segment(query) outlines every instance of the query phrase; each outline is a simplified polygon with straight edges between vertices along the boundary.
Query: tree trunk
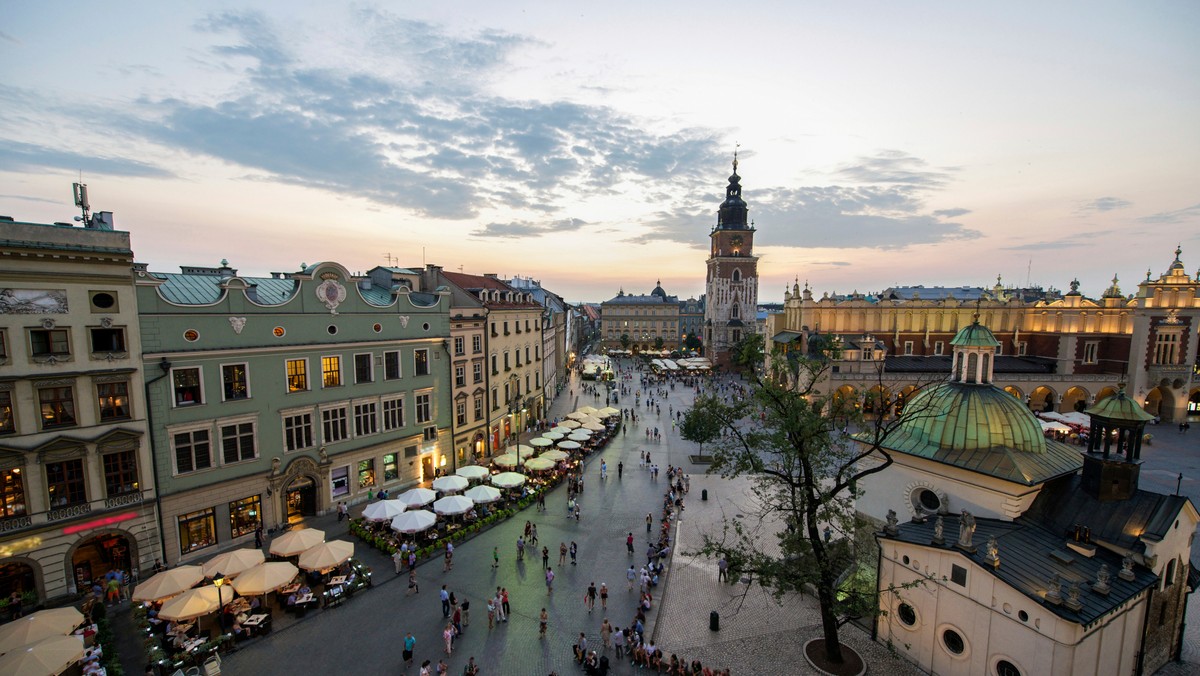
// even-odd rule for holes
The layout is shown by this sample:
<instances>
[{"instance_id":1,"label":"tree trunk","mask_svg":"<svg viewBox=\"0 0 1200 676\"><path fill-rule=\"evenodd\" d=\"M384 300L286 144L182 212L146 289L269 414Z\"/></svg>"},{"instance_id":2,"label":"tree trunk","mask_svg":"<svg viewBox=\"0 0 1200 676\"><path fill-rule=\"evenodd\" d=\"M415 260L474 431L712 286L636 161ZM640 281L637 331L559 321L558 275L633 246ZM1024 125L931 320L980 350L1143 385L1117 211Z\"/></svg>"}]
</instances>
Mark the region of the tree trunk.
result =
<instances>
[{"instance_id":1,"label":"tree trunk","mask_svg":"<svg viewBox=\"0 0 1200 676\"><path fill-rule=\"evenodd\" d=\"M836 602L836 577L830 567L829 555L825 543L820 536L817 507L819 504L815 498L816 490L812 485L806 485L803 489L807 495L805 514L805 525L819 573L818 596L826 654L827 659L833 663L840 664L844 662L839 635L837 618L834 610ZM812 476L808 463L804 463L807 477Z\"/></svg>"}]
</instances>

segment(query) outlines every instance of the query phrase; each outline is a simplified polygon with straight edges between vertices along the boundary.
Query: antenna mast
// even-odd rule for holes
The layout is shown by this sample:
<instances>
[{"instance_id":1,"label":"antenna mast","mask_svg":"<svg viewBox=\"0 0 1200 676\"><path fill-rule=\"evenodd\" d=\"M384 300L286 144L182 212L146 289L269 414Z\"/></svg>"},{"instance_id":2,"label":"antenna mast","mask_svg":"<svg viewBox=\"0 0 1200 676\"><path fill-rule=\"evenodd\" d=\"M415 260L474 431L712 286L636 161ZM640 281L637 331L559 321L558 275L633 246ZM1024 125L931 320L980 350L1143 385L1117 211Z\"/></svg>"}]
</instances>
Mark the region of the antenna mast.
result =
<instances>
[{"instance_id":1,"label":"antenna mast","mask_svg":"<svg viewBox=\"0 0 1200 676\"><path fill-rule=\"evenodd\" d=\"M90 227L90 205L87 193L87 186L81 182L73 183L73 193L75 206L80 207L82 214L82 222L85 227Z\"/></svg>"}]
</instances>

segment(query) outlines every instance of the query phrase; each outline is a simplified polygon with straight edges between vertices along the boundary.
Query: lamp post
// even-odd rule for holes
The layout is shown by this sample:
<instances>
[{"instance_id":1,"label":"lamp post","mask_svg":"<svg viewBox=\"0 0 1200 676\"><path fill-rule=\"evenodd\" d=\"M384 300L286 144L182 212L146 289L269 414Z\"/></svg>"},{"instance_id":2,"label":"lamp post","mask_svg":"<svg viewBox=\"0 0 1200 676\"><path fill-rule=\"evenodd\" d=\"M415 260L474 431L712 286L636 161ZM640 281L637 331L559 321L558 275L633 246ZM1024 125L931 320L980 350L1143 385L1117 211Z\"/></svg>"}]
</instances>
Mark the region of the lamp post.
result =
<instances>
[{"instance_id":1,"label":"lamp post","mask_svg":"<svg viewBox=\"0 0 1200 676\"><path fill-rule=\"evenodd\" d=\"M224 608L222 588L225 582L224 576L219 572L215 574L212 580L214 586L217 590L218 602L218 620L221 633L225 634L224 617Z\"/></svg>"}]
</instances>

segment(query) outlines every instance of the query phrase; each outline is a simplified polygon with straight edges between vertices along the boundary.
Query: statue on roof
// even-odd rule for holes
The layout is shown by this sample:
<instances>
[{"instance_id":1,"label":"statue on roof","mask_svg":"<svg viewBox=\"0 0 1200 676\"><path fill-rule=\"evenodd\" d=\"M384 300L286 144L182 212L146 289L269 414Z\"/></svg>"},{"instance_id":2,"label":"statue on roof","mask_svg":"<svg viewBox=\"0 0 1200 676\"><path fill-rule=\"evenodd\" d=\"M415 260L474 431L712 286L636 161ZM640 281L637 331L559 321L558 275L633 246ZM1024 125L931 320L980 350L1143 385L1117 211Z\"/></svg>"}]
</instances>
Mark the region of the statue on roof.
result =
<instances>
[{"instance_id":1,"label":"statue on roof","mask_svg":"<svg viewBox=\"0 0 1200 676\"><path fill-rule=\"evenodd\" d=\"M972 539L976 528L976 523L975 519L971 513L964 509L962 510L959 528L959 538L957 546L968 550L973 549Z\"/></svg>"}]
</instances>

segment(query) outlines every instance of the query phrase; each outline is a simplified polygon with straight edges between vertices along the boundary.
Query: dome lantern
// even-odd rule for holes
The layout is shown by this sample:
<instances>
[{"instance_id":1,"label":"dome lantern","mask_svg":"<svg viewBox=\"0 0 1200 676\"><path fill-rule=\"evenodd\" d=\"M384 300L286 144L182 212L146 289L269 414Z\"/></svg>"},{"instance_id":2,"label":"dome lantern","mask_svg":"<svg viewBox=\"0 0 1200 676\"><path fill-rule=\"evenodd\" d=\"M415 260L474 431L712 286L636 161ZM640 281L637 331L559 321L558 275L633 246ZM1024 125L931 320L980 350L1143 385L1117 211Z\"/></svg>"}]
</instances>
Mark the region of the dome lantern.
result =
<instances>
[{"instance_id":1,"label":"dome lantern","mask_svg":"<svg viewBox=\"0 0 1200 676\"><path fill-rule=\"evenodd\" d=\"M953 349L952 375L951 380L958 383L988 385L992 383L994 367L993 362L999 342L988 328L980 324L976 315L975 321L970 325L962 329L950 342Z\"/></svg>"}]
</instances>

